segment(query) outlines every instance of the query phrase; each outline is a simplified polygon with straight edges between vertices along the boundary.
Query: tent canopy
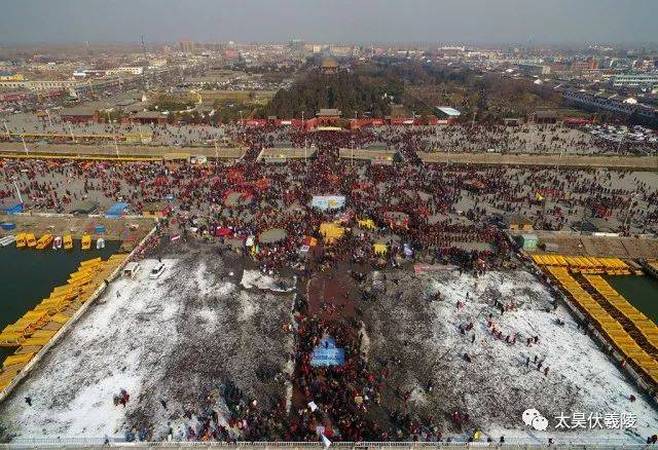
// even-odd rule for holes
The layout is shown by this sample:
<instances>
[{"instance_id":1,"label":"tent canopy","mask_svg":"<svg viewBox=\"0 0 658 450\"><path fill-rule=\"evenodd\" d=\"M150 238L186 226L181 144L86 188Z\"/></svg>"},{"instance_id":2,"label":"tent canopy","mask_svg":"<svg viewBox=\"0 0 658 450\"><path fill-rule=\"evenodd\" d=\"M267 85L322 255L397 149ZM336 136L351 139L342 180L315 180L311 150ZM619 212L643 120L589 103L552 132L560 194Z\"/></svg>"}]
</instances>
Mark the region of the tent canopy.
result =
<instances>
[{"instance_id":1,"label":"tent canopy","mask_svg":"<svg viewBox=\"0 0 658 450\"><path fill-rule=\"evenodd\" d=\"M311 366L315 367L326 366L342 366L345 362L345 350L337 347L334 339L329 336L324 336L321 340L318 346L313 351L311 362Z\"/></svg>"},{"instance_id":2,"label":"tent canopy","mask_svg":"<svg viewBox=\"0 0 658 450\"><path fill-rule=\"evenodd\" d=\"M106 217L118 218L119 217L123 214L128 207L129 206L127 203L119 202L115 202L106 212Z\"/></svg>"},{"instance_id":3,"label":"tent canopy","mask_svg":"<svg viewBox=\"0 0 658 450\"><path fill-rule=\"evenodd\" d=\"M378 255L385 255L387 252L387 248L386 244L380 243L375 243L374 245L373 243L373 248L374 252Z\"/></svg>"},{"instance_id":4,"label":"tent canopy","mask_svg":"<svg viewBox=\"0 0 658 450\"><path fill-rule=\"evenodd\" d=\"M259 242L267 244L271 244L283 241L287 236L287 231L281 228L272 228L260 233L259 238Z\"/></svg>"},{"instance_id":5,"label":"tent canopy","mask_svg":"<svg viewBox=\"0 0 658 450\"><path fill-rule=\"evenodd\" d=\"M320 225L319 231L322 236L327 244L331 244L342 237L345 233L345 229L337 223L333 222L325 222Z\"/></svg>"},{"instance_id":6,"label":"tent canopy","mask_svg":"<svg viewBox=\"0 0 658 450\"><path fill-rule=\"evenodd\" d=\"M73 205L70 209L70 213L86 214L90 214L94 212L98 207L98 203L94 201L90 200L82 200L73 204Z\"/></svg>"}]
</instances>

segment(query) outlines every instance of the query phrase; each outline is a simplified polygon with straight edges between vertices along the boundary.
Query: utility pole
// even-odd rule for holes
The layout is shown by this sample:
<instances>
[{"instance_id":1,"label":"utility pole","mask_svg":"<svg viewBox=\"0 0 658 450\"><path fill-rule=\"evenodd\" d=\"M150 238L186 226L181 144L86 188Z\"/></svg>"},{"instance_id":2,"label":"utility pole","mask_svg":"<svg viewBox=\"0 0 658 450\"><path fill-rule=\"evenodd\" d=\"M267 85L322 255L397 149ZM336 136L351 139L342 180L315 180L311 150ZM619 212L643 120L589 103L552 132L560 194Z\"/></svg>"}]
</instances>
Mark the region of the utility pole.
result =
<instances>
[{"instance_id":1,"label":"utility pole","mask_svg":"<svg viewBox=\"0 0 658 450\"><path fill-rule=\"evenodd\" d=\"M27 156L28 155L29 157L29 153L28 148L25 141L24 136L25 135L21 135L21 138L24 150Z\"/></svg>"},{"instance_id":2,"label":"utility pole","mask_svg":"<svg viewBox=\"0 0 658 450\"><path fill-rule=\"evenodd\" d=\"M144 36L142 35L140 36L142 49L145 60L145 65L143 68L142 74L142 78L144 82L144 88L147 92L149 88L149 85L148 80L146 76L146 72L148 67L148 59L146 51L146 49L144 41Z\"/></svg>"},{"instance_id":3,"label":"utility pole","mask_svg":"<svg viewBox=\"0 0 658 450\"><path fill-rule=\"evenodd\" d=\"M351 143L351 164L353 168L354 166L354 157L355 145L353 140Z\"/></svg>"},{"instance_id":4,"label":"utility pole","mask_svg":"<svg viewBox=\"0 0 658 450\"><path fill-rule=\"evenodd\" d=\"M561 161L563 154L564 150L562 147L560 150L558 161L556 164L555 169L557 170Z\"/></svg>"},{"instance_id":5,"label":"utility pole","mask_svg":"<svg viewBox=\"0 0 658 450\"><path fill-rule=\"evenodd\" d=\"M304 116L305 112L306 111L302 110L301 115L301 127L302 131L304 134L304 158L306 164L307 156L307 140L305 131L305 127Z\"/></svg>"},{"instance_id":6,"label":"utility pole","mask_svg":"<svg viewBox=\"0 0 658 450\"><path fill-rule=\"evenodd\" d=\"M14 180L13 183L16 190L17 196L19 200L20 203L23 204L23 201L21 193L18 185L16 180Z\"/></svg>"},{"instance_id":7,"label":"utility pole","mask_svg":"<svg viewBox=\"0 0 658 450\"><path fill-rule=\"evenodd\" d=\"M75 139L71 124L69 123L68 124L69 129L70 133L70 134L72 138L73 143L77 143L76 139Z\"/></svg>"},{"instance_id":8,"label":"utility pole","mask_svg":"<svg viewBox=\"0 0 658 450\"><path fill-rule=\"evenodd\" d=\"M11 134L9 130L7 125L7 121L3 119L3 123L7 136L8 140L9 139L11 138Z\"/></svg>"},{"instance_id":9,"label":"utility pole","mask_svg":"<svg viewBox=\"0 0 658 450\"><path fill-rule=\"evenodd\" d=\"M111 111L107 110L108 122L112 128L113 132L113 137L116 155L118 160L119 158L119 150L118 146L117 141L116 129L112 123L111 119L110 112Z\"/></svg>"}]
</instances>

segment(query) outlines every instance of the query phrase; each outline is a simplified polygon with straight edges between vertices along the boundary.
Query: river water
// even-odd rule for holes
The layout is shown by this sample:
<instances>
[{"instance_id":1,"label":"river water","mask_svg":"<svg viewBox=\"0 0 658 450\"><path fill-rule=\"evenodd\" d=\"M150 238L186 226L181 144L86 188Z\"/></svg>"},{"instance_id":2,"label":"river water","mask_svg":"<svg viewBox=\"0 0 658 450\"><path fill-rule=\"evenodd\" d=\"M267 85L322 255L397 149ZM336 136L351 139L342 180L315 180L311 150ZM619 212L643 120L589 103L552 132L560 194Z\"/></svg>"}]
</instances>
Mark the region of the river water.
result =
<instances>
[{"instance_id":1,"label":"river water","mask_svg":"<svg viewBox=\"0 0 658 450\"><path fill-rule=\"evenodd\" d=\"M639 310L656 323L658 323L658 280L648 275L643 276L609 276L605 277L607 282Z\"/></svg>"},{"instance_id":2,"label":"river water","mask_svg":"<svg viewBox=\"0 0 658 450\"><path fill-rule=\"evenodd\" d=\"M120 249L120 241L106 242L105 248L101 250L91 249L87 251L80 250L79 242L75 243L74 250L69 251L61 250L57 251L51 250L18 249L13 245L0 249L0 330L19 319L26 312L36 306L40 301L49 296L54 287L65 284L70 274L76 271L81 261L94 258L100 256L105 260ZM14 349L0 347L0 363L9 355L13 353Z\"/></svg>"}]
</instances>

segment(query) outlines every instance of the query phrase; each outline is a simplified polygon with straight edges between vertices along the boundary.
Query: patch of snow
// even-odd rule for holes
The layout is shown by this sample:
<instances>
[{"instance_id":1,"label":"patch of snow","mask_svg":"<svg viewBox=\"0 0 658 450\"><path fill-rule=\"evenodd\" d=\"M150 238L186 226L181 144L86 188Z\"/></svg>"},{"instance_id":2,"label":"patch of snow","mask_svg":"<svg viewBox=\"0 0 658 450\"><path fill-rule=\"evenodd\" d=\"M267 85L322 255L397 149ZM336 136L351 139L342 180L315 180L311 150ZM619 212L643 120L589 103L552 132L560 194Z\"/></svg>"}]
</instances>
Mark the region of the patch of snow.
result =
<instances>
[{"instance_id":1,"label":"patch of snow","mask_svg":"<svg viewBox=\"0 0 658 450\"><path fill-rule=\"evenodd\" d=\"M70 440L84 439L89 444L102 443L105 436L121 441L129 430L146 431L148 438L181 440L186 429L199 423L195 414L202 412L209 397L200 393L213 392L212 408L218 413L218 423L226 425L229 410L217 387L229 383L241 390L245 398L255 400L266 409L287 397L283 373L290 371L289 356L295 347L292 335L284 331L284 325L290 325L292 297L261 291L238 290L232 282L224 280L225 266L221 259L188 255L178 260L162 260L168 268L157 281L148 278L151 269L159 264L157 260L143 260L143 269L133 278L120 278L111 283L103 296L104 302L95 304L50 351L21 384L0 406L0 429L16 443L29 442L36 438ZM114 405L113 398L123 388L131 395L126 407ZM32 397L32 407L28 406L23 399ZM190 419L183 415L184 409L193 413ZM231 434L238 439L241 432L237 429Z\"/></svg>"},{"instance_id":2,"label":"patch of snow","mask_svg":"<svg viewBox=\"0 0 658 450\"><path fill-rule=\"evenodd\" d=\"M241 282L242 286L247 289L251 289L268 290L274 292L292 292L295 288L294 283L289 280L274 277L260 272L256 270L244 270Z\"/></svg>"},{"instance_id":3,"label":"patch of snow","mask_svg":"<svg viewBox=\"0 0 658 450\"><path fill-rule=\"evenodd\" d=\"M375 273L363 284L376 292L376 299L362 303L369 342L369 363L374 371L380 370L380 364L392 364L394 368L387 382L389 389L410 394L410 414L436 417L443 435L467 437L477 429L497 442L502 435L507 443L547 443L549 436L557 443L584 443L639 444L658 429L658 414L652 401L643 395L591 338L583 333L565 306L556 303L549 291L531 274L525 271L489 272L478 277L456 272L439 272L417 275L404 271L387 271L384 276ZM637 418L637 430L556 430L560 413L572 417L574 413L593 414L628 414ZM523 422L522 413L529 408L536 408L549 422L547 432L529 430ZM453 425L450 418L455 411L470 416L464 425ZM400 408L398 399L384 397L385 408ZM488 324L489 316L497 331L495 336ZM539 342L528 345L527 340L536 336Z\"/></svg>"},{"instance_id":4,"label":"patch of snow","mask_svg":"<svg viewBox=\"0 0 658 450\"><path fill-rule=\"evenodd\" d=\"M133 278L121 278L111 284L105 294L106 302L94 305L61 342L54 348L26 380L2 406L3 421L10 433L15 432L22 436L65 436L122 437L127 412L134 406L140 394L143 381L161 366L158 364L159 356L176 344L177 332L172 316L177 313L178 305L166 302L168 290L163 283L148 279L148 274L158 261L147 260L142 262L144 269ZM114 405L112 398L124 388L131 397L126 408ZM29 395L33 405L29 408L24 401ZM167 267L173 267L177 261L167 260ZM173 271L165 271L163 279L171 275Z\"/></svg>"}]
</instances>

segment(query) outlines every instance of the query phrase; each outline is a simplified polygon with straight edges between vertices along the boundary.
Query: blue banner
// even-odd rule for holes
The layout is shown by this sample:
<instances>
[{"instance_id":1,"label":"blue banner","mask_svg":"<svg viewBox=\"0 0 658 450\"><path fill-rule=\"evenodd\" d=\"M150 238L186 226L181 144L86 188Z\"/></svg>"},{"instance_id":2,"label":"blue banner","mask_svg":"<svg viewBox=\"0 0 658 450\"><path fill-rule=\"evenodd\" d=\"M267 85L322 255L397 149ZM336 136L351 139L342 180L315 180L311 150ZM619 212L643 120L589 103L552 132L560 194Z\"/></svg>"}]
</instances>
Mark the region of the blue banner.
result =
<instances>
[{"instance_id":1,"label":"blue banner","mask_svg":"<svg viewBox=\"0 0 658 450\"><path fill-rule=\"evenodd\" d=\"M314 367L340 366L345 363L345 354L344 349L336 347L336 343L334 339L330 337L324 337L320 342L320 344L314 349L311 361L311 366Z\"/></svg>"}]
</instances>

